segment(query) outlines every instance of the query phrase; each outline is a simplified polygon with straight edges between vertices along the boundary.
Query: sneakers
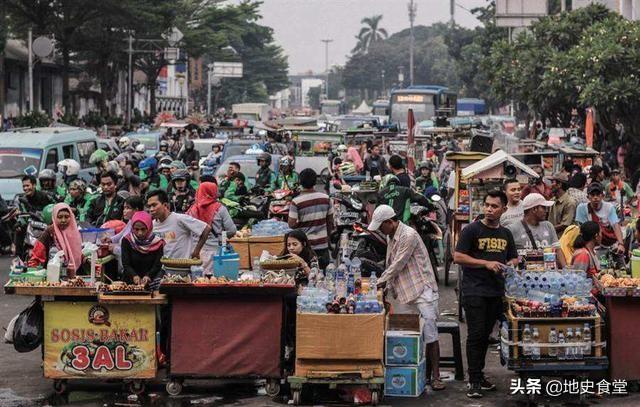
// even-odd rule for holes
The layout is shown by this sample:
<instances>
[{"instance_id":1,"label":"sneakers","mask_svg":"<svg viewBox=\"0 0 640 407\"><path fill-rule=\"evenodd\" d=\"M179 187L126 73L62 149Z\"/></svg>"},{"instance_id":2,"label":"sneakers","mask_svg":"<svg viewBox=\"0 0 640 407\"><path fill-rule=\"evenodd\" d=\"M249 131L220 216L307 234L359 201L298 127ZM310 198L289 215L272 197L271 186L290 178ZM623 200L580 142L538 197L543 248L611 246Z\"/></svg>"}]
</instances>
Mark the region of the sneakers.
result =
<instances>
[{"instance_id":1,"label":"sneakers","mask_svg":"<svg viewBox=\"0 0 640 407\"><path fill-rule=\"evenodd\" d=\"M469 383L468 386L467 397L472 398L482 398L483 396L482 392L481 385L480 383Z\"/></svg>"},{"instance_id":2,"label":"sneakers","mask_svg":"<svg viewBox=\"0 0 640 407\"><path fill-rule=\"evenodd\" d=\"M486 391L495 391L496 389L496 385L492 383L485 378L484 377L480 383L481 389L481 390Z\"/></svg>"}]
</instances>

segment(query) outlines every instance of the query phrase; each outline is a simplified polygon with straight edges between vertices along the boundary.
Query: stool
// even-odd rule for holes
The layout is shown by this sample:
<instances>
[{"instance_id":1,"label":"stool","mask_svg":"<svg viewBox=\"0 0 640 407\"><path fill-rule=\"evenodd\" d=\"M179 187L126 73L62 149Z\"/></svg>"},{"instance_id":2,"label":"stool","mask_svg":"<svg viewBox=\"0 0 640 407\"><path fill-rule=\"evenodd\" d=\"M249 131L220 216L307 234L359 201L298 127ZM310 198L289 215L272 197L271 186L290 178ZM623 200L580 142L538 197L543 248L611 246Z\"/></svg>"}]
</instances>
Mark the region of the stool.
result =
<instances>
[{"instance_id":1,"label":"stool","mask_svg":"<svg viewBox=\"0 0 640 407\"><path fill-rule=\"evenodd\" d=\"M464 381L464 376L462 354L460 332L460 328L458 322L448 321L444 321L440 322L437 322L438 334L449 334L452 336L453 356L440 356L440 360L439 367L454 368L455 370L455 380Z\"/></svg>"}]
</instances>

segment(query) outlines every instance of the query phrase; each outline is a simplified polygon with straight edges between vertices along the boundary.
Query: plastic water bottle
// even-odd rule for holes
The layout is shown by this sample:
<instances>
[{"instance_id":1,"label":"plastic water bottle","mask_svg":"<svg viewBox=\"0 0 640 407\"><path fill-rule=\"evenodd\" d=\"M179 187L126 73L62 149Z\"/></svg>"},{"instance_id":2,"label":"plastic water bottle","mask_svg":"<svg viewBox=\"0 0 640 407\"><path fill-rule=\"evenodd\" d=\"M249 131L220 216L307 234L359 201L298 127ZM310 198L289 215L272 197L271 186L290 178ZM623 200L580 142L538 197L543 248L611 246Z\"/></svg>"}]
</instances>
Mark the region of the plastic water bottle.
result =
<instances>
[{"instance_id":1,"label":"plastic water bottle","mask_svg":"<svg viewBox=\"0 0 640 407\"><path fill-rule=\"evenodd\" d=\"M335 265L332 263L328 265L325 270L325 279L327 282L331 281L335 281L336 271Z\"/></svg>"},{"instance_id":2,"label":"plastic water bottle","mask_svg":"<svg viewBox=\"0 0 640 407\"><path fill-rule=\"evenodd\" d=\"M583 327L582 337L585 344L583 348L583 355L590 356L591 352L591 331L589 323L585 323Z\"/></svg>"},{"instance_id":3,"label":"plastic water bottle","mask_svg":"<svg viewBox=\"0 0 640 407\"><path fill-rule=\"evenodd\" d=\"M340 265L337 270L335 279L336 295L339 298L346 298L347 294L346 270L346 266Z\"/></svg>"},{"instance_id":4,"label":"plastic water bottle","mask_svg":"<svg viewBox=\"0 0 640 407\"><path fill-rule=\"evenodd\" d=\"M531 330L529 326L529 324L525 324L525 326L522 333L523 351L523 355L526 356L531 356Z\"/></svg>"},{"instance_id":5,"label":"plastic water bottle","mask_svg":"<svg viewBox=\"0 0 640 407\"><path fill-rule=\"evenodd\" d=\"M572 346L567 346L566 349L565 355L565 359L574 359L574 347ZM566 337L566 342L570 344L574 342L574 336L573 331L570 327L569 329L568 327Z\"/></svg>"},{"instance_id":6,"label":"plastic water bottle","mask_svg":"<svg viewBox=\"0 0 640 407\"><path fill-rule=\"evenodd\" d=\"M575 341L580 345L574 346L573 351L574 359L582 359L583 357L583 345L581 344L583 339L582 337L582 333L580 329L581 328L576 328L575 333Z\"/></svg>"},{"instance_id":7,"label":"plastic water bottle","mask_svg":"<svg viewBox=\"0 0 640 407\"><path fill-rule=\"evenodd\" d=\"M373 298L377 298L377 277L374 271L372 273L369 280L369 289L368 293L372 294Z\"/></svg>"},{"instance_id":8,"label":"plastic water bottle","mask_svg":"<svg viewBox=\"0 0 640 407\"><path fill-rule=\"evenodd\" d=\"M536 360L540 359L541 351L539 345L539 341L540 337L538 329L534 327L533 330L532 337L532 341L534 344L532 347L531 351L531 355L532 359Z\"/></svg>"},{"instance_id":9,"label":"plastic water bottle","mask_svg":"<svg viewBox=\"0 0 640 407\"><path fill-rule=\"evenodd\" d=\"M563 360L565 359L566 351L566 347L564 346L560 346L558 349L557 354L558 360ZM560 330L558 334L558 344L560 345L564 345L566 343L563 330Z\"/></svg>"},{"instance_id":10,"label":"plastic water bottle","mask_svg":"<svg viewBox=\"0 0 640 407\"><path fill-rule=\"evenodd\" d=\"M347 293L348 295L356 293L355 292L355 277L353 272L349 272L348 274L347 281Z\"/></svg>"},{"instance_id":11,"label":"plastic water bottle","mask_svg":"<svg viewBox=\"0 0 640 407\"><path fill-rule=\"evenodd\" d=\"M558 342L558 335L556 331L555 327L551 327L550 330L548 339L548 343L551 344L557 344ZM558 353L558 349L555 347L549 347L548 350L548 355L553 358L557 357Z\"/></svg>"}]
</instances>

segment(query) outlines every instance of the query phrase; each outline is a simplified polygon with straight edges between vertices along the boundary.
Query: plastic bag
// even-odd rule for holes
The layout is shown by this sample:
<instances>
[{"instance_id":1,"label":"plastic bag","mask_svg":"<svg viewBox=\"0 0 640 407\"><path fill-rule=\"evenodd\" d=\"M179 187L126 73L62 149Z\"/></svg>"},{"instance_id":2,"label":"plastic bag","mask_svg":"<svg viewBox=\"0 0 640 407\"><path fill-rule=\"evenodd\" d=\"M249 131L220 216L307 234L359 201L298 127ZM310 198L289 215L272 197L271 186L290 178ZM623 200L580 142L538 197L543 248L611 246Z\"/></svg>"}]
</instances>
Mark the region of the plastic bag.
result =
<instances>
[{"instance_id":1,"label":"plastic bag","mask_svg":"<svg viewBox=\"0 0 640 407\"><path fill-rule=\"evenodd\" d=\"M12 344L13 342L13 336L15 325L16 322L19 316L19 314L12 318L8 325L5 329L4 339L6 344Z\"/></svg>"},{"instance_id":2,"label":"plastic bag","mask_svg":"<svg viewBox=\"0 0 640 407\"><path fill-rule=\"evenodd\" d=\"M40 302L36 300L26 309L20 313L15 323L13 334L13 342L15 350L22 353L34 350L43 342L43 320L43 310Z\"/></svg>"}]
</instances>

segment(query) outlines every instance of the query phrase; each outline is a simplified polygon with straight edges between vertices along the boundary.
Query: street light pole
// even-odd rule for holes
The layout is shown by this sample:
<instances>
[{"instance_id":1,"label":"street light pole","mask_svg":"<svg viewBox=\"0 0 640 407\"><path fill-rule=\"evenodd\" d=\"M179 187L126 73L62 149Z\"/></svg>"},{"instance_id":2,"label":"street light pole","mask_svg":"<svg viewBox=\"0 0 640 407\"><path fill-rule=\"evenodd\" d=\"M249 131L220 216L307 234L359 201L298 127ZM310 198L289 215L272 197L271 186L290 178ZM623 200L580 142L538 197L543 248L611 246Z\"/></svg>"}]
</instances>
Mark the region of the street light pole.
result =
<instances>
[{"instance_id":1,"label":"street light pole","mask_svg":"<svg viewBox=\"0 0 640 407\"><path fill-rule=\"evenodd\" d=\"M28 83L29 95L29 99L28 112L34 111L33 76L33 60L32 41L33 43L32 34L32 30L33 29L29 28L28 33L28 77L29 85Z\"/></svg>"},{"instance_id":2,"label":"street light pole","mask_svg":"<svg viewBox=\"0 0 640 407\"><path fill-rule=\"evenodd\" d=\"M333 42L333 39L324 39L320 40L325 44L325 64L326 80L325 89L327 100L329 97L329 55L328 53L329 43Z\"/></svg>"},{"instance_id":3,"label":"street light pole","mask_svg":"<svg viewBox=\"0 0 640 407\"><path fill-rule=\"evenodd\" d=\"M414 23L416 15L417 9L417 4L414 3L414 0L410 0L408 7L410 24L410 63L409 61L410 67L409 73L410 79L410 85L414 85L414 45L415 41L414 34Z\"/></svg>"},{"instance_id":4,"label":"street light pole","mask_svg":"<svg viewBox=\"0 0 640 407\"><path fill-rule=\"evenodd\" d=\"M132 88L132 75L133 67L132 69L133 49L133 38L130 33L128 40L128 44L129 46L127 51L128 53L128 87L126 109L126 120L127 126L131 126L131 119L133 93Z\"/></svg>"},{"instance_id":5,"label":"street light pole","mask_svg":"<svg viewBox=\"0 0 640 407\"><path fill-rule=\"evenodd\" d=\"M386 95L385 90L385 70L383 69L381 70L382 88L382 95L384 96Z\"/></svg>"}]
</instances>

